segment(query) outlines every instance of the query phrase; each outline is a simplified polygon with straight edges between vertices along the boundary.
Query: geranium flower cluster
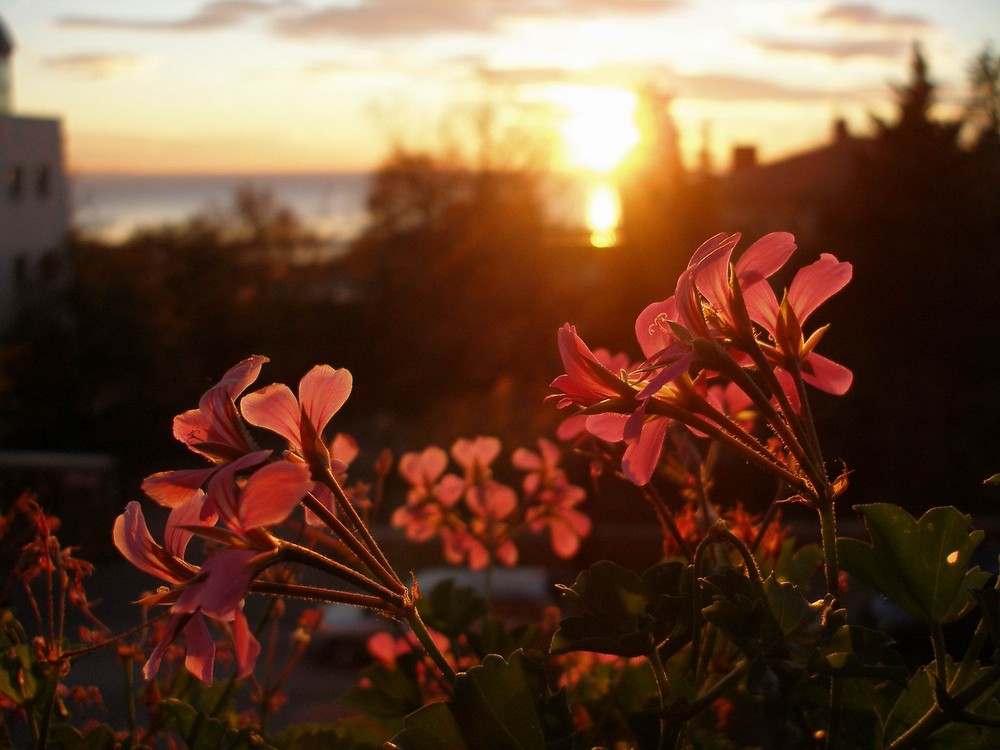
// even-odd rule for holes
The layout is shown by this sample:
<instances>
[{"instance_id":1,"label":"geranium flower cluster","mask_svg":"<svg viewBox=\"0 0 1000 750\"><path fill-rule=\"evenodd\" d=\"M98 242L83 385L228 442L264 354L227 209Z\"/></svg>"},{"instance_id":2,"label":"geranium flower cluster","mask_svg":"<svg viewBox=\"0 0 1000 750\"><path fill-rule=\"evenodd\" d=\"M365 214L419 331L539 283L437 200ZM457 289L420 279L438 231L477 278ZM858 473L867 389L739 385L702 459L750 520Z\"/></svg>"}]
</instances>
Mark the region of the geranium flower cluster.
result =
<instances>
[{"instance_id":1,"label":"geranium flower cluster","mask_svg":"<svg viewBox=\"0 0 1000 750\"><path fill-rule=\"evenodd\" d=\"M354 604L410 621L417 617L412 594L389 566L337 477L357 451L352 441L340 435L328 446L321 434L352 391L351 373L324 365L315 367L301 379L297 396L284 384L274 384L243 396L268 358L254 355L229 370L219 382L201 397L198 408L179 414L173 422L174 437L210 463L205 469L161 472L146 478L142 488L151 499L170 509L161 545L150 533L138 502L130 503L114 525L114 544L132 564L168 584L143 603L169 605L170 620L143 670L147 680L155 674L165 652L181 633L187 642L185 666L206 684L212 680L216 646L207 624L219 624L231 637L241 678L251 673L260 650L244 612L244 599L250 591ZM339 540L338 555L331 557L276 536L274 532L301 504L311 513L309 521L321 523ZM329 589L265 580L263 573L276 564L290 562L309 566L336 577L347 588ZM287 446L279 451L259 448L250 431L251 424L281 437ZM207 541L208 552L197 562L187 554L194 535Z\"/></svg>"},{"instance_id":2,"label":"geranium flower cluster","mask_svg":"<svg viewBox=\"0 0 1000 750\"><path fill-rule=\"evenodd\" d=\"M537 533L549 531L552 549L559 557L569 558L576 554L581 541L591 530L591 520L576 507L587 495L582 488L571 483L559 465L560 453L554 444L544 439L538 440L538 452L519 447L511 456L512 466L524 472L520 495L511 487L495 480L491 467L501 451L501 443L496 437L479 437L472 439L458 439L449 451L460 472L447 472L449 461L448 453L436 446L403 455L399 463L400 474L409 487L405 504L394 512L391 524L404 529L408 540L422 543L436 536L440 537L445 558L451 564L466 564L475 571L496 563L509 567L517 564L518 552L515 539L525 530Z\"/></svg>"},{"instance_id":3,"label":"geranium flower cluster","mask_svg":"<svg viewBox=\"0 0 1000 750\"><path fill-rule=\"evenodd\" d=\"M771 233L757 241L737 257L734 252L741 235L718 234L704 243L693 255L668 299L648 305L636 318L635 335L644 359L627 366L625 358L591 350L568 323L559 330L558 342L565 373L552 382L559 408L577 407L577 416L560 433L568 437L581 427L598 439L621 446L621 472L636 485L647 486L660 465L665 438L671 425L682 424L695 436L712 438L737 451L787 484L800 498L818 506L829 505L840 488L829 481L812 424L804 385L835 395L846 393L853 379L850 370L815 352L827 326L806 334L803 328L815 309L849 282L853 268L828 253L798 271L780 300L768 280L787 264L797 246L789 233ZM749 404L778 440L759 439L741 415Z\"/></svg>"}]
</instances>

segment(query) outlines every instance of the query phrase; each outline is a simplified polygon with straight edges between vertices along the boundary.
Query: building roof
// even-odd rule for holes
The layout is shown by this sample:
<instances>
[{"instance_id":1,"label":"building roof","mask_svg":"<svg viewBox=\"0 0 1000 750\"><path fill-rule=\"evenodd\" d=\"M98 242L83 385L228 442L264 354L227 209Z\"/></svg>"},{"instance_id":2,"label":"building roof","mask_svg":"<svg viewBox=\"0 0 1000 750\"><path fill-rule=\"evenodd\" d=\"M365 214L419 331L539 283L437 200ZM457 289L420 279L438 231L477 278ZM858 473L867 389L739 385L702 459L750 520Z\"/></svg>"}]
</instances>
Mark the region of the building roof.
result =
<instances>
[{"instance_id":1,"label":"building roof","mask_svg":"<svg viewBox=\"0 0 1000 750\"><path fill-rule=\"evenodd\" d=\"M14 49L14 42L12 37L6 27L1 16L0 19L0 58L8 58Z\"/></svg>"}]
</instances>

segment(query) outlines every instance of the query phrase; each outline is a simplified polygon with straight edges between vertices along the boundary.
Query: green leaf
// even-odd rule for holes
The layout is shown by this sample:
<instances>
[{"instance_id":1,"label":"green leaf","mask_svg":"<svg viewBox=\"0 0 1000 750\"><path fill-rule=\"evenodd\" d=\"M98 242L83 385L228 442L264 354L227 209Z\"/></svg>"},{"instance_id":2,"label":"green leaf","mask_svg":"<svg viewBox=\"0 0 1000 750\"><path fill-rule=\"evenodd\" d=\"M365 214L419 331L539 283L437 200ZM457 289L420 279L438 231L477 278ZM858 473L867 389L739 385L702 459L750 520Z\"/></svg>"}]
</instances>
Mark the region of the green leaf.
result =
<instances>
[{"instance_id":1,"label":"green leaf","mask_svg":"<svg viewBox=\"0 0 1000 750\"><path fill-rule=\"evenodd\" d=\"M574 728L563 693L552 695L547 689L544 667L518 651L507 661L496 655L487 656L483 663L458 676L452 701L423 707L406 718L403 731L392 740L402 750L477 750L481 748L500 750L569 750Z\"/></svg>"},{"instance_id":2,"label":"green leaf","mask_svg":"<svg viewBox=\"0 0 1000 750\"><path fill-rule=\"evenodd\" d=\"M423 707L405 718L403 732L393 738L393 744L402 750L469 750L454 716L447 703L437 702Z\"/></svg>"},{"instance_id":3,"label":"green leaf","mask_svg":"<svg viewBox=\"0 0 1000 750\"><path fill-rule=\"evenodd\" d=\"M886 747L914 724L936 704L935 690L936 682L933 664L918 671L910 678L905 691L900 694L886 721L883 742ZM945 725L921 743L920 747L935 750L949 750L953 748L976 750L992 750L1000 745L1000 730L963 723L951 723ZM957 692L978 678L987 668L970 669L961 683L952 687L953 692ZM994 700L985 705L977 707L976 711L994 718L1000 714L1000 708ZM956 669L949 659L949 675Z\"/></svg>"},{"instance_id":4,"label":"green leaf","mask_svg":"<svg viewBox=\"0 0 1000 750\"><path fill-rule=\"evenodd\" d=\"M183 739L188 750L262 750L268 747L257 733L249 728L234 730L223 720L211 717L188 704L173 698L165 698L158 705L166 727L176 729Z\"/></svg>"},{"instance_id":5,"label":"green leaf","mask_svg":"<svg viewBox=\"0 0 1000 750\"><path fill-rule=\"evenodd\" d=\"M990 576L977 567L969 568L971 556L983 538L983 531L969 531L970 518L951 506L930 509L918 521L900 507L889 504L855 506L865 519L872 544L845 538L838 540L841 565L847 572L863 581L922 621L929 623L946 623L958 619L970 604L970 590L980 588Z\"/></svg>"},{"instance_id":6,"label":"green leaf","mask_svg":"<svg viewBox=\"0 0 1000 750\"><path fill-rule=\"evenodd\" d=\"M472 589L456 585L454 579L446 578L433 587L428 595L421 599L418 606L422 618L427 625L453 640L461 634L470 632L474 622L482 618L486 612L486 601Z\"/></svg>"},{"instance_id":7,"label":"green leaf","mask_svg":"<svg viewBox=\"0 0 1000 750\"><path fill-rule=\"evenodd\" d=\"M113 732L108 725L100 725L92 729L85 735L74 727L66 724L58 724L52 727L48 745L56 750L113 750L117 747Z\"/></svg>"},{"instance_id":8,"label":"green leaf","mask_svg":"<svg viewBox=\"0 0 1000 750\"><path fill-rule=\"evenodd\" d=\"M360 670L360 676L366 678L368 683L365 687L355 686L343 696L342 701L344 705L362 710L371 716L386 717L403 717L422 706L421 691L410 673L412 669L401 668L405 665L402 658L396 668L389 668L379 663L372 664Z\"/></svg>"},{"instance_id":9,"label":"green leaf","mask_svg":"<svg viewBox=\"0 0 1000 750\"><path fill-rule=\"evenodd\" d=\"M984 622L993 644L1000 644L1000 593L993 588L982 588L971 592L980 608L982 620ZM993 651L993 663L1000 661L1000 648L995 647Z\"/></svg>"},{"instance_id":10,"label":"green leaf","mask_svg":"<svg viewBox=\"0 0 1000 750\"><path fill-rule=\"evenodd\" d=\"M660 650L664 656L677 651L688 642L691 610L687 566L678 562L668 562L650 568L641 578L635 573L612 562L601 561L582 572L572 586L562 590L577 613L562 620L550 647L552 654L578 650L630 657L648 655L653 645L668 641Z\"/></svg>"},{"instance_id":11,"label":"green leaf","mask_svg":"<svg viewBox=\"0 0 1000 750\"><path fill-rule=\"evenodd\" d=\"M843 624L836 629L825 648L815 656L810 665L813 671L824 676L837 676L843 678L864 678L887 679L900 685L906 685L908 670L902 656L895 648L895 642L882 632L855 625Z\"/></svg>"},{"instance_id":12,"label":"green leaf","mask_svg":"<svg viewBox=\"0 0 1000 750\"><path fill-rule=\"evenodd\" d=\"M18 705L26 704L35 698L40 692L45 680L42 670L36 661L34 648L26 644L18 644L9 647L0 653L0 692Z\"/></svg>"}]
</instances>

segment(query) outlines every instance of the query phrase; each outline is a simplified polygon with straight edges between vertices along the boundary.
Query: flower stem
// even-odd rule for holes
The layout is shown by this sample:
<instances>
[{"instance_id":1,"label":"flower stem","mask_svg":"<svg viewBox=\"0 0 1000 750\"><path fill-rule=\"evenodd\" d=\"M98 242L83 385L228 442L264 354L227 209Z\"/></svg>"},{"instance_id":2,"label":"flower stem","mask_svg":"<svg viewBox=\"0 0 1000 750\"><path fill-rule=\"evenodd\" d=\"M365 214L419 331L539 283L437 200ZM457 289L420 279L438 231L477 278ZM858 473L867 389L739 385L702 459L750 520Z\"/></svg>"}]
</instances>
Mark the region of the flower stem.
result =
<instances>
[{"instance_id":1,"label":"flower stem","mask_svg":"<svg viewBox=\"0 0 1000 750\"><path fill-rule=\"evenodd\" d=\"M434 662L438 669L449 684L453 687L457 678L457 674L441 652L420 616L416 606L412 605L404 616L409 626L426 653Z\"/></svg>"},{"instance_id":2,"label":"flower stem","mask_svg":"<svg viewBox=\"0 0 1000 750\"><path fill-rule=\"evenodd\" d=\"M380 598L385 603L400 606L404 605L405 595L391 591L379 583L356 571L317 552L283 540L280 544L280 557L286 561L297 562L329 574L342 580L357 586Z\"/></svg>"},{"instance_id":3,"label":"flower stem","mask_svg":"<svg viewBox=\"0 0 1000 750\"><path fill-rule=\"evenodd\" d=\"M835 599L839 598L839 563L837 545L836 517L833 500L818 507L824 565L825 580L828 591Z\"/></svg>"},{"instance_id":4,"label":"flower stem","mask_svg":"<svg viewBox=\"0 0 1000 750\"><path fill-rule=\"evenodd\" d=\"M361 540L373 556L376 563L376 567L381 568L383 573L393 580L392 587L405 591L405 586L393 572L392 567L351 501L328 466L322 476L322 480L333 493L339 505L361 536Z\"/></svg>"},{"instance_id":5,"label":"flower stem","mask_svg":"<svg viewBox=\"0 0 1000 750\"><path fill-rule=\"evenodd\" d=\"M371 550L354 535L340 519L311 494L307 494L303 499L303 504L321 519L326 526L345 544L374 575L382 581L384 585L401 593L405 592L405 587L397 577L372 554Z\"/></svg>"}]
</instances>

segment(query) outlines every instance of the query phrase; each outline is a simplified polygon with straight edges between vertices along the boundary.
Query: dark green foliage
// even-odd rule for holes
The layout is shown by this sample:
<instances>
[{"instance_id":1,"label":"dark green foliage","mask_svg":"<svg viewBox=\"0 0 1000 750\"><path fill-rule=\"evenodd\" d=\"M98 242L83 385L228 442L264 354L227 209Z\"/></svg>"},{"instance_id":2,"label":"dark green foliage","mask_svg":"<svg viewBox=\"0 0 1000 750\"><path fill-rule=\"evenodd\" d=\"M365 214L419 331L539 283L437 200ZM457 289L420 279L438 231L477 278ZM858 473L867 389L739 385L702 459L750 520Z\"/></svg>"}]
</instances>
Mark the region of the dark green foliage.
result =
<instances>
[{"instance_id":1,"label":"dark green foliage","mask_svg":"<svg viewBox=\"0 0 1000 750\"><path fill-rule=\"evenodd\" d=\"M554 637L550 649L553 654L581 650L620 656L643 656L659 645L665 656L675 653L689 641L691 606L686 565L674 561L650 568L642 577L612 562L601 561L580 574L572 586L564 589L566 597L577 613L564 619Z\"/></svg>"},{"instance_id":2,"label":"dark green foliage","mask_svg":"<svg viewBox=\"0 0 1000 750\"><path fill-rule=\"evenodd\" d=\"M420 750L494 748L498 750L558 750L571 748L573 726L564 696L548 692L543 667L518 651L507 661L496 655L488 656L481 664L460 675L455 685L453 700L445 704L432 704L406 718L403 732L393 739L394 744L405 750Z\"/></svg>"},{"instance_id":3,"label":"dark green foliage","mask_svg":"<svg viewBox=\"0 0 1000 750\"><path fill-rule=\"evenodd\" d=\"M971 605L970 591L980 587L990 578L988 573L970 565L971 556L984 537L983 531L969 531L971 518L952 507L939 507L928 511L918 520L899 507L888 504L874 504L855 507L864 517L872 541L871 545L852 539L841 539L838 544L842 567L926 623L947 623L958 619Z\"/></svg>"}]
</instances>

